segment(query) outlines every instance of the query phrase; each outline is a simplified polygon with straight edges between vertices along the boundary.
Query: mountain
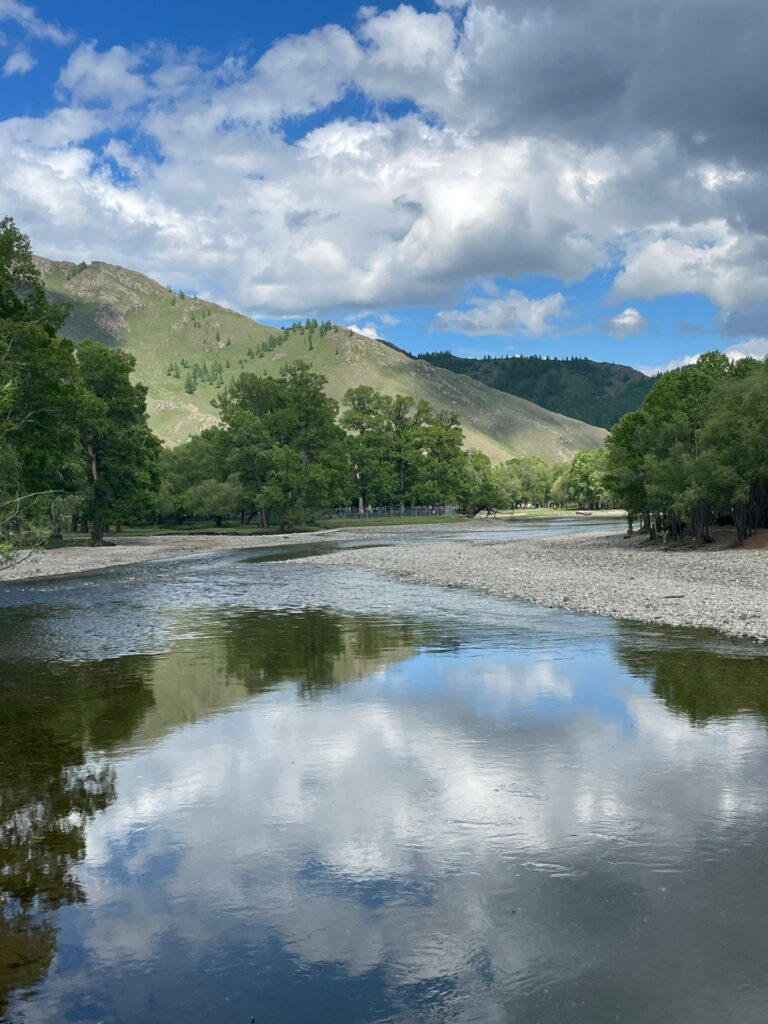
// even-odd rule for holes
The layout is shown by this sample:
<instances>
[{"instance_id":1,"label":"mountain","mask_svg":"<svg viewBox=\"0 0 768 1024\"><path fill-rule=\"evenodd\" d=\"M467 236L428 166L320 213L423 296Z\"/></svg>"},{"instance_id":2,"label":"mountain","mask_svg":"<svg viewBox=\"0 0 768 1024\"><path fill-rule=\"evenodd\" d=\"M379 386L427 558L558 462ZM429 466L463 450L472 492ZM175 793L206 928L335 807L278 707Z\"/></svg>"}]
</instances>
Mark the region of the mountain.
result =
<instances>
[{"instance_id":1,"label":"mountain","mask_svg":"<svg viewBox=\"0 0 768 1024\"><path fill-rule=\"evenodd\" d=\"M534 356L485 357L480 359L458 357L447 351L423 354L419 358L435 366L468 376L498 390L521 397L553 411L609 429L626 413L638 409L653 384L653 379L633 368L619 364L592 361L586 358L570 358L562 359Z\"/></svg>"},{"instance_id":2,"label":"mountain","mask_svg":"<svg viewBox=\"0 0 768 1024\"><path fill-rule=\"evenodd\" d=\"M88 338L126 349L136 357L136 378L148 387L151 426L168 443L175 444L217 421L211 401L224 384L245 370L276 375L285 364L302 358L328 379L327 392L340 402L347 389L365 383L387 394L405 394L459 414L468 445L485 452L496 462L517 455L539 455L551 461L565 460L581 449L601 445L606 431L548 410L412 356L387 343L370 339L338 325L298 325L286 330L267 326L221 306L173 291L139 273L105 263L78 264L37 259L51 299L71 303L71 311L62 333L76 341Z\"/></svg>"}]
</instances>

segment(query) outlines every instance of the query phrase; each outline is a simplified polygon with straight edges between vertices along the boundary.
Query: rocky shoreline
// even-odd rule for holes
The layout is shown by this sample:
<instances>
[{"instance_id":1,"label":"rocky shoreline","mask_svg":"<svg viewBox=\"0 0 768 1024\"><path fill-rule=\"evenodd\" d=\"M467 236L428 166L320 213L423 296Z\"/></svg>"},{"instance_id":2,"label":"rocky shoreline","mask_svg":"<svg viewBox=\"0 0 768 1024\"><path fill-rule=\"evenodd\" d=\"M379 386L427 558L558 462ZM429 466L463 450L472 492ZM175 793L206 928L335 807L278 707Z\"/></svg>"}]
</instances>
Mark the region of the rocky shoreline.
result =
<instances>
[{"instance_id":1,"label":"rocky shoreline","mask_svg":"<svg viewBox=\"0 0 768 1024\"><path fill-rule=\"evenodd\" d=\"M463 587L546 606L611 617L672 626L706 628L730 635L763 641L768 639L768 550L678 550L649 545L639 538L627 540L614 532L504 541L488 536L469 542L447 542L357 550L344 550L320 556L330 564L375 570L413 583L452 587Z\"/></svg>"},{"instance_id":2,"label":"rocky shoreline","mask_svg":"<svg viewBox=\"0 0 768 1024\"><path fill-rule=\"evenodd\" d=\"M318 535L314 532L279 536L226 535L214 534L174 534L134 537L127 536L114 539L114 546L95 548L84 546L39 550L0 571L0 588L7 582L72 575L107 568L195 555L203 555L210 552L256 548L266 546L297 544L318 539Z\"/></svg>"},{"instance_id":3,"label":"rocky shoreline","mask_svg":"<svg viewBox=\"0 0 768 1024\"><path fill-rule=\"evenodd\" d=\"M419 541L420 532L434 533L436 526L377 526L274 536L222 535L171 535L123 538L113 547L98 548L76 547L37 552L19 564L0 570L0 586L16 581L71 575L110 567L231 550L239 550L337 540L377 546L347 548L313 556L334 565L373 570L416 584L469 588L481 592L584 613L664 625L710 629L732 636L768 641L768 549L669 549L645 543L641 538L624 539L618 531L540 537L527 535L508 539L500 537L497 529L510 523L494 520L438 526L442 540ZM383 546L392 532L411 535L411 543ZM450 536L461 531L461 540Z\"/></svg>"}]
</instances>

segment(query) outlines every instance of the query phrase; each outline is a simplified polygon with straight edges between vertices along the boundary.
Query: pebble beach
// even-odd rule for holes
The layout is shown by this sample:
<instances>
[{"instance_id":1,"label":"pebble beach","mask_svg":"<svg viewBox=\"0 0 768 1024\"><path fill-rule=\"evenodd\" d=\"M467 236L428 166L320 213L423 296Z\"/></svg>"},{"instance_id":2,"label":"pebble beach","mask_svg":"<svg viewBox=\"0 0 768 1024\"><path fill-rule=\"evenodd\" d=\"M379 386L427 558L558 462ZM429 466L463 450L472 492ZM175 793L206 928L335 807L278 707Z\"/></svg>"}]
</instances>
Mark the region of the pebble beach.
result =
<instances>
[{"instance_id":1,"label":"pebble beach","mask_svg":"<svg viewBox=\"0 0 768 1024\"><path fill-rule=\"evenodd\" d=\"M731 636L746 637L762 641L768 639L768 550L666 549L638 537L627 539L616 532L496 541L490 535L468 543L452 542L340 551L321 556L331 564L371 569L412 583L464 588L573 611L664 625L711 629Z\"/></svg>"},{"instance_id":2,"label":"pebble beach","mask_svg":"<svg viewBox=\"0 0 768 1024\"><path fill-rule=\"evenodd\" d=\"M496 521L439 526L446 539L434 542L434 527L406 526L343 529L276 536L174 535L123 539L112 548L73 547L39 552L0 572L0 587L14 581L70 575L112 567L231 550L294 545L333 539L362 545L312 556L333 565L370 570L416 584L466 588L549 607L662 625L711 629L727 635L768 641L768 549L680 549L648 544L642 537L625 539L619 531L499 539ZM384 546L393 532L410 534L409 543ZM428 528L433 535L428 542L419 542L419 534Z\"/></svg>"}]
</instances>

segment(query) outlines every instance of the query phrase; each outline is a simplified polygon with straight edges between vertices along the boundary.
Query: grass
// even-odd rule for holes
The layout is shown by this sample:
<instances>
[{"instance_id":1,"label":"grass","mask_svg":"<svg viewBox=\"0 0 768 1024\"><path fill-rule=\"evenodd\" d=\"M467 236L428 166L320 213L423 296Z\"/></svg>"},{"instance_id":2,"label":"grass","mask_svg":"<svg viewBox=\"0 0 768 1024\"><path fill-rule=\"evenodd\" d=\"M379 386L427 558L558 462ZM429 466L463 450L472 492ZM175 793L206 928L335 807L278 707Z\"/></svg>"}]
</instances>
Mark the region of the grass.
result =
<instances>
[{"instance_id":1,"label":"grass","mask_svg":"<svg viewBox=\"0 0 768 1024\"><path fill-rule=\"evenodd\" d=\"M336 325L323 337L300 329L284 332L198 298L181 296L140 274L105 264L94 264L73 275L73 264L45 264L46 285L55 298L71 302L73 310L64 332L78 341L88 337L124 347L137 358L136 378L148 386L150 419L154 431L172 445L217 422L214 401L219 390L214 385L199 383L193 394L185 392L186 368L180 366L180 378L167 374L170 363L221 363L225 383L245 371L276 375L285 364L302 358L328 379L327 392L339 402L348 388L367 384L386 394L405 394L459 415L468 447L484 451L495 463L516 455L539 455L550 461L566 460L582 448L599 446L606 434L602 429L573 420L487 386L470 377L442 369ZM272 335L280 335L281 342L273 351L258 353L258 347Z\"/></svg>"}]
</instances>

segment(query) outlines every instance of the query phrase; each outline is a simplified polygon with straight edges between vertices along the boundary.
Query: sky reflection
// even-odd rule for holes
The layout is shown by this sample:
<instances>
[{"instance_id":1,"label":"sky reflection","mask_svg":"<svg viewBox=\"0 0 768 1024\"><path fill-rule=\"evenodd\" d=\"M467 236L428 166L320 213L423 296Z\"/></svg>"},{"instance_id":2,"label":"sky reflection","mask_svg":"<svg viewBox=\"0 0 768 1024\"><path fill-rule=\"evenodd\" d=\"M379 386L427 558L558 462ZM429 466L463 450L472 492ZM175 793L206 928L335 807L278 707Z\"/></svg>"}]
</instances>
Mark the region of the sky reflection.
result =
<instances>
[{"instance_id":1,"label":"sky reflection","mask_svg":"<svg viewBox=\"0 0 768 1024\"><path fill-rule=\"evenodd\" d=\"M430 591L432 614L381 613L412 588L382 583L375 615L324 608L240 611L201 617L183 609L173 612L177 638L156 655L134 654L104 663L111 679L137 679L123 729L94 741L89 717L84 741L109 761L114 793L86 823L87 849L70 867L87 902L63 901L56 914L57 944L49 972L29 999L14 997L10 1019L17 1021L249 1021L404 1021L685 1022L758 1021L765 1003L768 809L764 657L753 647L648 630L470 596L459 610L451 595ZM18 692L33 670L42 689L53 687L55 671L30 661L7 663L2 680L7 694ZM65 702L74 678L59 666L59 695ZM270 599L270 577L261 575L262 596ZM93 722L115 718L106 704Z\"/></svg>"}]
</instances>

